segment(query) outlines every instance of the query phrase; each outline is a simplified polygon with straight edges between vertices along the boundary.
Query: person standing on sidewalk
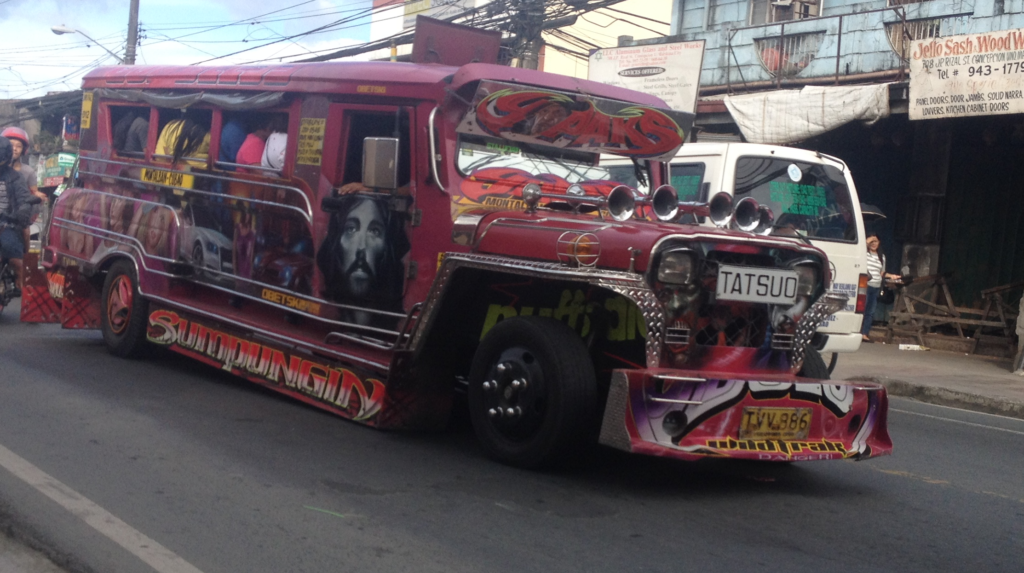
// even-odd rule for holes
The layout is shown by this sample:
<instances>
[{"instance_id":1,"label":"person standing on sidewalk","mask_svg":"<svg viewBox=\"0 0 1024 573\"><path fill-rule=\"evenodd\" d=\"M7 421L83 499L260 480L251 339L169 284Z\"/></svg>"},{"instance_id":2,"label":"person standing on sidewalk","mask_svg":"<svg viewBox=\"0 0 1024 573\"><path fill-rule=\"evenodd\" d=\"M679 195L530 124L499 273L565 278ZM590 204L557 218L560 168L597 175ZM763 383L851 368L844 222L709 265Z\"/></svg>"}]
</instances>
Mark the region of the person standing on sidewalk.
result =
<instances>
[{"instance_id":1,"label":"person standing on sidewalk","mask_svg":"<svg viewBox=\"0 0 1024 573\"><path fill-rule=\"evenodd\" d=\"M861 331L863 342L873 342L869 336L879 293L884 279L900 280L900 275L885 273L886 263L885 257L880 250L880 241L876 233L869 233L866 240L867 252L867 268L869 277L865 308Z\"/></svg>"}]
</instances>

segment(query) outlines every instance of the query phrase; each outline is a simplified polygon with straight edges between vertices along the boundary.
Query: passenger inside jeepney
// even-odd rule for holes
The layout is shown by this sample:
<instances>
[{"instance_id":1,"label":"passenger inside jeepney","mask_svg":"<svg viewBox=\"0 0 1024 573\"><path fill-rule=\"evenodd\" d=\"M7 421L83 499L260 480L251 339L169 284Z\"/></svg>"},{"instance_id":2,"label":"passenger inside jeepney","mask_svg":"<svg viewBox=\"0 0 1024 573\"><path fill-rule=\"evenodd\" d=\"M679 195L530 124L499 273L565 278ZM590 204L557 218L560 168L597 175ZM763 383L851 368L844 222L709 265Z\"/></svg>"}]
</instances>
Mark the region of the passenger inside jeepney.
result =
<instances>
[{"instance_id":1,"label":"passenger inside jeepney","mask_svg":"<svg viewBox=\"0 0 1024 573\"><path fill-rule=\"evenodd\" d=\"M149 125L149 108L130 107L120 109L112 108L112 113L119 112L124 114L115 122L112 132L112 142L115 149L120 155L141 157L145 152L148 139Z\"/></svg>"},{"instance_id":2,"label":"passenger inside jeepney","mask_svg":"<svg viewBox=\"0 0 1024 573\"><path fill-rule=\"evenodd\" d=\"M205 167L208 159L210 140L209 113L187 113L184 117L172 120L163 126L153 154L159 159L170 159L172 163L176 165L183 161L189 165L196 167Z\"/></svg>"}]
</instances>

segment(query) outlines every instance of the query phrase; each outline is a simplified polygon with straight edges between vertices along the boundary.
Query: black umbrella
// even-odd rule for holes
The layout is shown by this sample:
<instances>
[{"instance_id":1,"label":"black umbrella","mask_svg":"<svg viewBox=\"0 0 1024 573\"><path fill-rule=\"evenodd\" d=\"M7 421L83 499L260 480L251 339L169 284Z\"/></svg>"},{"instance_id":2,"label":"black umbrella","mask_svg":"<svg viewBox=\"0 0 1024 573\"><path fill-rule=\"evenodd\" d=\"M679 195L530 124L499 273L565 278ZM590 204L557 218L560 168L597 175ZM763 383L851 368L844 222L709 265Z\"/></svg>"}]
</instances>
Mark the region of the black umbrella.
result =
<instances>
[{"instance_id":1,"label":"black umbrella","mask_svg":"<svg viewBox=\"0 0 1024 573\"><path fill-rule=\"evenodd\" d=\"M864 219L865 223L887 218L886 215L876 206L864 203L861 203L862 218Z\"/></svg>"}]
</instances>

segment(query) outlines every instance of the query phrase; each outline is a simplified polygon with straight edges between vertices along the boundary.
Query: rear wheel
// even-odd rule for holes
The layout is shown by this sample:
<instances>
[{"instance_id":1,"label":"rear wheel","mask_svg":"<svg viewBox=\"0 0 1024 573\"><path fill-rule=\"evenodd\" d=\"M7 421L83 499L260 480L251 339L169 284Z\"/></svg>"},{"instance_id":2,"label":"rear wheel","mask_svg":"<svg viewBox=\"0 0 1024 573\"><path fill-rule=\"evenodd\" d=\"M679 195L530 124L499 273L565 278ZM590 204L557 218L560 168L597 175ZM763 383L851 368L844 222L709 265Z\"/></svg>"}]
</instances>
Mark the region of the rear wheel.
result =
<instances>
[{"instance_id":1,"label":"rear wheel","mask_svg":"<svg viewBox=\"0 0 1024 573\"><path fill-rule=\"evenodd\" d=\"M520 467L533 468L553 465L584 444L591 435L597 416L597 399L595 373L586 346L576 333L562 322L542 317L516 317L499 322L486 336L475 353L470 373L468 392L470 415L476 435L488 455L501 462Z\"/></svg>"},{"instance_id":2,"label":"rear wheel","mask_svg":"<svg viewBox=\"0 0 1024 573\"><path fill-rule=\"evenodd\" d=\"M812 348L807 348L805 358L801 369L797 376L815 379L824 380L830 379L830 370L824 361L820 353L816 350Z\"/></svg>"},{"instance_id":3,"label":"rear wheel","mask_svg":"<svg viewBox=\"0 0 1024 573\"><path fill-rule=\"evenodd\" d=\"M124 358L140 356L146 345L146 327L148 304L139 294L137 278L134 268L128 261L121 260L115 263L108 272L103 285L102 298L101 328L104 340L111 354Z\"/></svg>"}]
</instances>

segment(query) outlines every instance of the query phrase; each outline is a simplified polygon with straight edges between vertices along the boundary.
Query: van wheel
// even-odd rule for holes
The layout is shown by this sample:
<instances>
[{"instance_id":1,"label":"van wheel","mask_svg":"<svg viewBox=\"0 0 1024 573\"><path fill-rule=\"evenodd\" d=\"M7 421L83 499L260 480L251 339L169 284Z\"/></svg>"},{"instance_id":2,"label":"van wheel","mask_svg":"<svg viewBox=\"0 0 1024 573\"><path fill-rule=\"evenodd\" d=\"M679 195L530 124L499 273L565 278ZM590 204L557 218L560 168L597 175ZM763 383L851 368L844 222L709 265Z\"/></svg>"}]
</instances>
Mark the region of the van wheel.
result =
<instances>
[{"instance_id":1,"label":"van wheel","mask_svg":"<svg viewBox=\"0 0 1024 573\"><path fill-rule=\"evenodd\" d=\"M476 434L486 453L502 463L527 468L550 466L581 446L590 437L597 417L596 378L587 348L577 334L564 323L550 318L534 317L518 317L501 321L487 334L474 355L469 377L468 398L471 420Z\"/></svg>"},{"instance_id":2,"label":"van wheel","mask_svg":"<svg viewBox=\"0 0 1024 573\"><path fill-rule=\"evenodd\" d=\"M139 294L136 274L134 268L129 262L122 260L114 263L108 272L103 285L102 296L101 328L104 340L111 354L123 358L138 357L146 346L146 327L148 304Z\"/></svg>"},{"instance_id":3,"label":"van wheel","mask_svg":"<svg viewBox=\"0 0 1024 573\"><path fill-rule=\"evenodd\" d=\"M805 358L801 369L797 376L815 379L824 380L830 379L830 371L819 352L812 348L807 348Z\"/></svg>"}]
</instances>

